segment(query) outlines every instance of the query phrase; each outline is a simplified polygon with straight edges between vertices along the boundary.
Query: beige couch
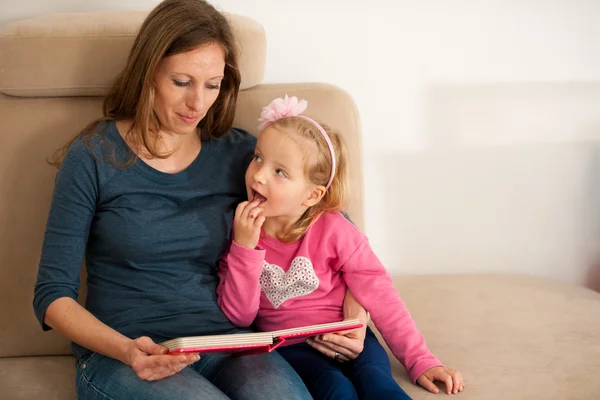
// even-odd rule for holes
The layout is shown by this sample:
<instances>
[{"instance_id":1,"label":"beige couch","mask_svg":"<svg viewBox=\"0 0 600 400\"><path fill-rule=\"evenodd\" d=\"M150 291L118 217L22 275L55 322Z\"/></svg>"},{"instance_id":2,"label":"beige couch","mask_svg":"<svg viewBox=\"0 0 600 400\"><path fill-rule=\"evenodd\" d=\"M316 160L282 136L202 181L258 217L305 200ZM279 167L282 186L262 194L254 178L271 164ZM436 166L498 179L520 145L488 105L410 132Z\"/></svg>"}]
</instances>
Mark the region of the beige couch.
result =
<instances>
[{"instance_id":1,"label":"beige couch","mask_svg":"<svg viewBox=\"0 0 600 400\"><path fill-rule=\"evenodd\" d=\"M74 399L74 364L68 341L53 332L43 332L35 319L31 305L39 255L55 172L44 160L91 120L101 114L101 97L122 65L137 28L145 15L143 11L47 16L6 25L0 33L0 211L0 399ZM463 371L467 386L461 399L600 399L600 294L587 289L532 277L488 275L410 276L396 278L397 286L433 351L447 364ZM326 120L346 135L352 157L353 199L349 212L359 226L363 225L362 170L358 113L350 96L338 88L325 84L262 84L266 47L263 29L250 19L231 15L242 50L241 64L243 85L236 116L236 125L255 133L260 108L275 96L296 95L309 101L309 115ZM410 383L400 365L394 360L394 373L400 383L415 399L439 398ZM285 57L284 53L269 57Z\"/></svg>"}]
</instances>

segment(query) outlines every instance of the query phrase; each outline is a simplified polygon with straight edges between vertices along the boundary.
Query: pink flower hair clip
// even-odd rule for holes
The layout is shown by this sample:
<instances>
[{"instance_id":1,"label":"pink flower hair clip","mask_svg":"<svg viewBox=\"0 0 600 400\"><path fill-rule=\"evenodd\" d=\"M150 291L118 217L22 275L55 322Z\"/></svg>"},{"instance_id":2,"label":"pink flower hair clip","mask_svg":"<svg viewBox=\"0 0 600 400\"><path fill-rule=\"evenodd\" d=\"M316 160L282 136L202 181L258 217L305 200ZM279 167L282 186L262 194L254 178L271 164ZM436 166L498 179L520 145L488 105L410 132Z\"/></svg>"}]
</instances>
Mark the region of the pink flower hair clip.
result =
<instances>
[{"instance_id":1,"label":"pink flower hair clip","mask_svg":"<svg viewBox=\"0 0 600 400\"><path fill-rule=\"evenodd\" d=\"M276 98L267 106L263 107L259 121L260 122L259 131L263 131L267 126L279 119L289 117L298 116L306 110L308 104L305 99L300 100L295 96L289 98L286 93L285 98Z\"/></svg>"},{"instance_id":2,"label":"pink flower hair clip","mask_svg":"<svg viewBox=\"0 0 600 400\"><path fill-rule=\"evenodd\" d=\"M302 114L306 109L308 104L306 100L299 100L294 96L289 98L286 93L285 98L276 98L268 105L263 107L259 121L259 133L265 129L272 123L280 119L290 117L299 117L312 123L320 132L323 136L329 148L332 164L330 178L325 188L328 189L333 181L336 169L336 159L333 145L328 135L320 124L314 120Z\"/></svg>"}]
</instances>

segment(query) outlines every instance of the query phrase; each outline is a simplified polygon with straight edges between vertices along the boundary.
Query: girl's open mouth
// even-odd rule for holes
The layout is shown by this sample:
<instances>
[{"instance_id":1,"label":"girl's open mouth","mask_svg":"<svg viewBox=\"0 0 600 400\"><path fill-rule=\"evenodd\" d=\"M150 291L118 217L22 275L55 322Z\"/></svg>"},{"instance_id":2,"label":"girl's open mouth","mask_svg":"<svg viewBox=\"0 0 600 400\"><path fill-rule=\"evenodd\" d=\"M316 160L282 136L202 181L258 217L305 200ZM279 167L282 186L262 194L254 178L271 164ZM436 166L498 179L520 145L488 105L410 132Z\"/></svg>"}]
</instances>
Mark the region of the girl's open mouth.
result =
<instances>
[{"instance_id":1,"label":"girl's open mouth","mask_svg":"<svg viewBox=\"0 0 600 400\"><path fill-rule=\"evenodd\" d=\"M261 205L268 200L266 198L258 192L254 190L252 190L253 199L250 201L259 200L259 205Z\"/></svg>"}]
</instances>

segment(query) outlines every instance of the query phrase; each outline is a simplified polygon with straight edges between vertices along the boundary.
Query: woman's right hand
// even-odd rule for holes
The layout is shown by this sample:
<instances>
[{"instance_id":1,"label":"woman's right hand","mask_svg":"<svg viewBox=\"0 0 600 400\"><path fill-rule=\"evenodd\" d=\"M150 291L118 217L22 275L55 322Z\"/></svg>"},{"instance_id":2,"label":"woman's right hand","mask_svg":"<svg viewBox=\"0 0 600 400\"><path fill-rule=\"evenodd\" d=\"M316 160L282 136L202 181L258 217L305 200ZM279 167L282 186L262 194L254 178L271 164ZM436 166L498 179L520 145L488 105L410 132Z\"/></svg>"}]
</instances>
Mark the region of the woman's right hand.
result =
<instances>
[{"instance_id":1,"label":"woman's right hand","mask_svg":"<svg viewBox=\"0 0 600 400\"><path fill-rule=\"evenodd\" d=\"M58 298L48 306L44 320L47 325L58 331L71 340L90 350L118 360L127 365L131 366L139 378L150 381L158 380L173 375L199 359L198 354L182 354L174 355L166 354L168 350L163 346L156 344L148 337L140 337L136 339L129 338L104 324L73 299L68 297Z\"/></svg>"},{"instance_id":2,"label":"woman's right hand","mask_svg":"<svg viewBox=\"0 0 600 400\"><path fill-rule=\"evenodd\" d=\"M187 366L199 360L200 356L196 353L182 354L172 355L167 353L168 350L164 347L155 343L148 337L144 336L130 341L127 350L126 363L131 366L139 378L148 381L156 381L178 373Z\"/></svg>"}]
</instances>

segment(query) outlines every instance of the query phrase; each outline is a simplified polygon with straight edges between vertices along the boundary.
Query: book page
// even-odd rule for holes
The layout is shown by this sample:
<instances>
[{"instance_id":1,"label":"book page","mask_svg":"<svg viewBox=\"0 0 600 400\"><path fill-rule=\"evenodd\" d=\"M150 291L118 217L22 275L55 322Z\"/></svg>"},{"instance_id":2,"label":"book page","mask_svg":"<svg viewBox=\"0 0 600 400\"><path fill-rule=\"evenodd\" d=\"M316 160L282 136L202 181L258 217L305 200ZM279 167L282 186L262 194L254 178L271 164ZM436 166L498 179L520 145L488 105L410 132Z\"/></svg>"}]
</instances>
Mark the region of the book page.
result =
<instances>
[{"instance_id":1,"label":"book page","mask_svg":"<svg viewBox=\"0 0 600 400\"><path fill-rule=\"evenodd\" d=\"M303 338L325 333L336 332L360 327L363 324L357 319L352 319L338 322L306 326L269 332L264 332L201 336L183 337L170 340L160 343L163 346L168 348L170 352L179 352L192 349L197 352L218 350L220 351L229 349L233 350L247 347L270 346L282 339L282 340L295 338L298 343Z\"/></svg>"},{"instance_id":2,"label":"book page","mask_svg":"<svg viewBox=\"0 0 600 400\"><path fill-rule=\"evenodd\" d=\"M315 335L321 333L341 331L357 328L363 325L358 319L350 319L342 321L331 323L313 325L274 331L272 333L274 337L287 336L301 334Z\"/></svg>"}]
</instances>

